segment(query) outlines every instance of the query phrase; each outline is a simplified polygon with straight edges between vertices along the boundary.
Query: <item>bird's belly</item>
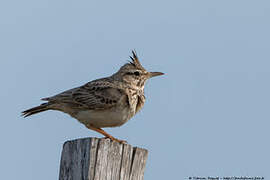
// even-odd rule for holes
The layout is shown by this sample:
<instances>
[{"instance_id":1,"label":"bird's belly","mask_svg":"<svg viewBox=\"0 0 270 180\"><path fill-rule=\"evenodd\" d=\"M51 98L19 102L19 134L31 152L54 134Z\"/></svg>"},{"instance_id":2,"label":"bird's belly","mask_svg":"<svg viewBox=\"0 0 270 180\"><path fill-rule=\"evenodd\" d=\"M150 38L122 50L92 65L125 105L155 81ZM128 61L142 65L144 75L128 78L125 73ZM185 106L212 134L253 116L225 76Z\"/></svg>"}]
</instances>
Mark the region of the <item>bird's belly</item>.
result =
<instances>
[{"instance_id":1,"label":"bird's belly","mask_svg":"<svg viewBox=\"0 0 270 180\"><path fill-rule=\"evenodd\" d=\"M93 126L98 128L107 127L111 127L120 126L129 120L134 114L132 116L132 112L130 112L128 108L123 108L125 109L115 110L116 109L108 110L91 110L81 111L77 113L73 116L80 122L84 124L89 124Z\"/></svg>"}]
</instances>

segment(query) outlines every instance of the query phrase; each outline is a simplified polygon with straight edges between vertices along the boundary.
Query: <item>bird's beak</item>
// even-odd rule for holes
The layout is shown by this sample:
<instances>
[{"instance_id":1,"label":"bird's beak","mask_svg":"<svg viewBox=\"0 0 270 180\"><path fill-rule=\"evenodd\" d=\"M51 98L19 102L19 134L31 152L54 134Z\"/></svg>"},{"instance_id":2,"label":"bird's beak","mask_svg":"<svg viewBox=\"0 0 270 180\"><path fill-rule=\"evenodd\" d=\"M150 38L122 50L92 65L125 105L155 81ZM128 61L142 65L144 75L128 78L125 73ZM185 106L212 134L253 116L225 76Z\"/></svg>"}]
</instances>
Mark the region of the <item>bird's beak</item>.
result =
<instances>
[{"instance_id":1,"label":"bird's beak","mask_svg":"<svg viewBox=\"0 0 270 180\"><path fill-rule=\"evenodd\" d=\"M150 72L149 75L150 77L148 78L151 78L157 76L164 75L164 73L160 72Z\"/></svg>"}]
</instances>

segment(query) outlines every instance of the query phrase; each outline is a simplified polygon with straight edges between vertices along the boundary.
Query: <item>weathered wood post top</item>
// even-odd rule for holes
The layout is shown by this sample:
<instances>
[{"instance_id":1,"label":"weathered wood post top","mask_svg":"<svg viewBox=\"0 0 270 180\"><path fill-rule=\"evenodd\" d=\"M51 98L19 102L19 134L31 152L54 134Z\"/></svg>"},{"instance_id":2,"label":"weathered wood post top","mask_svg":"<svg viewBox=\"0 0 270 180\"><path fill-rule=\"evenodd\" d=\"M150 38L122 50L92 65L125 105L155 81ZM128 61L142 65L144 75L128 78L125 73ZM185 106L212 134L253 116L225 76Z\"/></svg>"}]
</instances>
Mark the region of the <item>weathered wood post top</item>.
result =
<instances>
[{"instance_id":1,"label":"weathered wood post top","mask_svg":"<svg viewBox=\"0 0 270 180\"><path fill-rule=\"evenodd\" d=\"M126 144L121 144L117 142L114 142L108 139L88 138L78 139L65 142L63 147L61 159L60 169L59 180L143 180L144 171L148 154L147 150Z\"/></svg>"}]
</instances>

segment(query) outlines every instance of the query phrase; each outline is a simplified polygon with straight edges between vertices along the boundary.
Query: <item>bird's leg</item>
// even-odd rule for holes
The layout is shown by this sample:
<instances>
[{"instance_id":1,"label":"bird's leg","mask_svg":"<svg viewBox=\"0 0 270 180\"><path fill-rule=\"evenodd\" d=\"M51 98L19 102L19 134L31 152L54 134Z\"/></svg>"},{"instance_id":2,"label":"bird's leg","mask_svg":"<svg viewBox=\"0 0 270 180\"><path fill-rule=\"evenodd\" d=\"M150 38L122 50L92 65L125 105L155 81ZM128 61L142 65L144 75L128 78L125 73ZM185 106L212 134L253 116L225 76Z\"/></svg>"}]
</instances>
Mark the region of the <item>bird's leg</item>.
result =
<instances>
[{"instance_id":1,"label":"bird's leg","mask_svg":"<svg viewBox=\"0 0 270 180\"><path fill-rule=\"evenodd\" d=\"M120 143L126 143L126 141L117 139L112 136L106 132L102 129L101 128L97 128L87 124L86 127L99 133L100 133L106 137L112 140L112 141L116 141Z\"/></svg>"}]
</instances>

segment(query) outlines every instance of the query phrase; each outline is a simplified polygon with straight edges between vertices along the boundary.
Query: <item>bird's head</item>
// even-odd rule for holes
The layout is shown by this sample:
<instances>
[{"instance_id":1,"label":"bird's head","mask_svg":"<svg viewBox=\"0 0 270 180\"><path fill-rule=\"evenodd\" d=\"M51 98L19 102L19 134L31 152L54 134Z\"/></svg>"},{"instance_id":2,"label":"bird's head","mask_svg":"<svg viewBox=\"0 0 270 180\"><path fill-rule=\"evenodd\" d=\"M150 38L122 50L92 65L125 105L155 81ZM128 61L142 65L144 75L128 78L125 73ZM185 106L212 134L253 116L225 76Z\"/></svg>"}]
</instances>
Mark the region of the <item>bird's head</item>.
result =
<instances>
[{"instance_id":1,"label":"bird's head","mask_svg":"<svg viewBox=\"0 0 270 180\"><path fill-rule=\"evenodd\" d=\"M116 74L113 74L122 80L124 82L132 86L133 87L142 88L143 90L146 81L151 78L157 76L163 75L165 73L159 72L148 72L141 64L137 56L135 51L132 51L132 56L130 56L131 61L122 66Z\"/></svg>"}]
</instances>

